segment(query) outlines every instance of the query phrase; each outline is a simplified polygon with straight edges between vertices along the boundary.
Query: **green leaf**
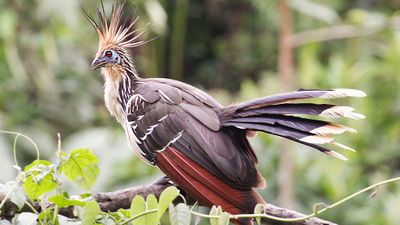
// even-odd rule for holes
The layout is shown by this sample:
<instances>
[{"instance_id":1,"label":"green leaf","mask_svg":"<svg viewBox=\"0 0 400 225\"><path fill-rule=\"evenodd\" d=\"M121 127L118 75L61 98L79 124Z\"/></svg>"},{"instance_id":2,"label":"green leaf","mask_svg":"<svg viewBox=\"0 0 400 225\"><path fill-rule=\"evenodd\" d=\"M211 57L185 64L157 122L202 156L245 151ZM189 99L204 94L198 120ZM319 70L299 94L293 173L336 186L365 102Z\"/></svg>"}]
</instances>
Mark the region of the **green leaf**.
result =
<instances>
[{"instance_id":1,"label":"green leaf","mask_svg":"<svg viewBox=\"0 0 400 225\"><path fill-rule=\"evenodd\" d=\"M20 214L19 214L16 219L15 222L16 225L36 225L37 223L37 221L38 215L33 213L24 212Z\"/></svg>"},{"instance_id":2,"label":"green leaf","mask_svg":"<svg viewBox=\"0 0 400 225\"><path fill-rule=\"evenodd\" d=\"M263 214L265 209L265 205L263 204L258 204L255 206L254 213L255 214ZM255 217L255 218L257 222L257 224L261 225L261 217Z\"/></svg>"},{"instance_id":3,"label":"green leaf","mask_svg":"<svg viewBox=\"0 0 400 225\"><path fill-rule=\"evenodd\" d=\"M71 199L66 196L63 194L58 194L53 196L52 196L48 198L48 201L53 203L58 206L62 208L67 207L73 205L77 206L81 206L82 207L86 205L86 202L82 200L76 199Z\"/></svg>"},{"instance_id":4,"label":"green leaf","mask_svg":"<svg viewBox=\"0 0 400 225\"><path fill-rule=\"evenodd\" d=\"M41 221L51 220L51 219L53 216L53 212L54 212L52 208L49 208L43 211L38 215L38 219Z\"/></svg>"},{"instance_id":5,"label":"green leaf","mask_svg":"<svg viewBox=\"0 0 400 225\"><path fill-rule=\"evenodd\" d=\"M223 212L220 217L219 220L219 225L229 225L230 215L229 213L225 212Z\"/></svg>"},{"instance_id":6,"label":"green leaf","mask_svg":"<svg viewBox=\"0 0 400 225\"><path fill-rule=\"evenodd\" d=\"M209 215L214 216L219 216L219 218L210 218L210 224L213 225L227 225L229 224L230 214L223 211L221 207L222 206L213 206L210 211Z\"/></svg>"},{"instance_id":7,"label":"green leaf","mask_svg":"<svg viewBox=\"0 0 400 225\"><path fill-rule=\"evenodd\" d=\"M127 219L131 217L132 216L130 212L130 210L124 209L118 209L117 214L117 216L121 219Z\"/></svg>"},{"instance_id":8,"label":"green leaf","mask_svg":"<svg viewBox=\"0 0 400 225\"><path fill-rule=\"evenodd\" d=\"M30 175L23 181L23 187L28 197L32 200L38 199L41 195L45 193L53 190L57 187L57 183L54 181L53 174L53 164L47 161L43 160L36 160L24 168L24 171Z\"/></svg>"},{"instance_id":9,"label":"green leaf","mask_svg":"<svg viewBox=\"0 0 400 225\"><path fill-rule=\"evenodd\" d=\"M218 207L214 205L211 209L209 213L210 216L220 216L222 213L222 209L219 205ZM210 225L219 225L219 218L210 218Z\"/></svg>"},{"instance_id":10,"label":"green leaf","mask_svg":"<svg viewBox=\"0 0 400 225\"><path fill-rule=\"evenodd\" d=\"M92 196L92 194L90 193L84 193L79 195L81 199L85 199L93 197Z\"/></svg>"},{"instance_id":11,"label":"green leaf","mask_svg":"<svg viewBox=\"0 0 400 225\"><path fill-rule=\"evenodd\" d=\"M133 217L145 211L146 211L146 205L145 200L142 196L138 195L133 198L130 209L131 216ZM132 221L132 225L142 225L146 224L146 220L145 216L142 216Z\"/></svg>"},{"instance_id":12,"label":"green leaf","mask_svg":"<svg viewBox=\"0 0 400 225\"><path fill-rule=\"evenodd\" d=\"M151 194L147 196L146 201L147 206L147 210L157 209L158 207L158 203L156 198L155 195ZM155 217L155 213L152 213L145 215L146 219L146 225L157 225L159 220L158 219L156 215Z\"/></svg>"},{"instance_id":13,"label":"green leaf","mask_svg":"<svg viewBox=\"0 0 400 225\"><path fill-rule=\"evenodd\" d=\"M24 168L24 172L27 172L31 170L33 171L33 170L37 172L45 171L47 166L49 166L52 164L49 161L45 160L34 160L33 162L28 165Z\"/></svg>"},{"instance_id":14,"label":"green leaf","mask_svg":"<svg viewBox=\"0 0 400 225\"><path fill-rule=\"evenodd\" d=\"M85 190L89 190L94 184L99 173L99 169L98 165L99 161L95 155L93 154L91 150L84 148L79 149L72 150L66 161L64 161L60 167L60 169L66 177L79 187Z\"/></svg>"},{"instance_id":15,"label":"green leaf","mask_svg":"<svg viewBox=\"0 0 400 225\"><path fill-rule=\"evenodd\" d=\"M189 208L186 204L182 203L179 203L175 208L174 205L171 203L170 202L169 209L169 217L171 225L190 225L191 217L191 213Z\"/></svg>"},{"instance_id":16,"label":"green leaf","mask_svg":"<svg viewBox=\"0 0 400 225\"><path fill-rule=\"evenodd\" d=\"M169 205L169 216L170 224L173 225L177 225L177 222L175 217L176 211L175 207L171 202Z\"/></svg>"},{"instance_id":17,"label":"green leaf","mask_svg":"<svg viewBox=\"0 0 400 225\"><path fill-rule=\"evenodd\" d=\"M82 225L93 225L95 222L98 215L101 211L99 206L97 202L95 201L90 201L83 207L82 216L81 214Z\"/></svg>"},{"instance_id":18,"label":"green leaf","mask_svg":"<svg viewBox=\"0 0 400 225\"><path fill-rule=\"evenodd\" d=\"M159 200L159 206L158 215L157 217L159 221L161 217L162 217L166 210L169 206L170 202L171 204L175 198L179 195L179 191L176 187L172 186L167 188L161 193Z\"/></svg>"}]
</instances>

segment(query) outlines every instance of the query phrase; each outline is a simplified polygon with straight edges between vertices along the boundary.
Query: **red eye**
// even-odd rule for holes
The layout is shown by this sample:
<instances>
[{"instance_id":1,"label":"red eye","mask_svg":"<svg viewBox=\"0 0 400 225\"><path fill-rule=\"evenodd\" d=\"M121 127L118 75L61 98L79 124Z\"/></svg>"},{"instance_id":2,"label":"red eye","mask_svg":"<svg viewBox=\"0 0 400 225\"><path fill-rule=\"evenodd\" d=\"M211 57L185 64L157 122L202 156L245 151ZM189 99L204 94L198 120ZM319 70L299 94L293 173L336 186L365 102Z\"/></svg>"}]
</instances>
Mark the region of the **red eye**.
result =
<instances>
[{"instance_id":1,"label":"red eye","mask_svg":"<svg viewBox=\"0 0 400 225\"><path fill-rule=\"evenodd\" d=\"M111 58L113 54L112 51L108 50L106 51L105 51L104 55L109 58Z\"/></svg>"}]
</instances>

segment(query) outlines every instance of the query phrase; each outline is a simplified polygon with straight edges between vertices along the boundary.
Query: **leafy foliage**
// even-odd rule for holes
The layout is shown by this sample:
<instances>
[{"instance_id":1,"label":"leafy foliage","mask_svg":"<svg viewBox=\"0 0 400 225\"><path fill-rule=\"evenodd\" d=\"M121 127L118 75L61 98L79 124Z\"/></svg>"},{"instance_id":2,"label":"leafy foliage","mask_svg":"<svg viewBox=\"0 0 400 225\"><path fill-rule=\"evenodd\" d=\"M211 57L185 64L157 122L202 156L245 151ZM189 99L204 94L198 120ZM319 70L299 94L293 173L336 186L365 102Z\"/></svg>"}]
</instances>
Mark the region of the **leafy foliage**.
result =
<instances>
[{"instance_id":1,"label":"leafy foliage","mask_svg":"<svg viewBox=\"0 0 400 225\"><path fill-rule=\"evenodd\" d=\"M89 190L94 183L99 172L97 157L88 149L78 149L70 151L72 152L68 154L62 152L60 154L59 165L57 166L45 160L36 160L24 168L25 178L22 185L28 197L32 200L37 200L44 194L56 189L57 185L61 185L58 180L59 174L63 174L75 184L79 187L83 187L85 190ZM51 197L49 201L54 203L62 207L67 205L76 204L80 202L71 200L62 194L58 194Z\"/></svg>"},{"instance_id":2,"label":"leafy foliage","mask_svg":"<svg viewBox=\"0 0 400 225\"><path fill-rule=\"evenodd\" d=\"M152 210L159 209L158 202L156 198L153 194L151 194L147 196L146 201L147 210ZM145 214L146 224L149 225L157 225L160 218L157 217L153 214L147 214L146 216Z\"/></svg>"},{"instance_id":3,"label":"leafy foliage","mask_svg":"<svg viewBox=\"0 0 400 225\"><path fill-rule=\"evenodd\" d=\"M257 204L254 210L254 214L263 214L264 212L264 210L265 206L261 204ZM255 219L258 225L261 225L261 218L259 217L255 217Z\"/></svg>"},{"instance_id":4,"label":"leafy foliage","mask_svg":"<svg viewBox=\"0 0 400 225\"><path fill-rule=\"evenodd\" d=\"M100 208L97 202L95 201L88 201L83 208L81 217L82 219L82 225L90 225L94 224L97 218L98 214L100 214Z\"/></svg>"},{"instance_id":5,"label":"leafy foliage","mask_svg":"<svg viewBox=\"0 0 400 225\"><path fill-rule=\"evenodd\" d=\"M61 194L57 194L52 196L47 199L49 202L53 203L59 207L61 208L71 206L80 206L82 207L86 205L86 203L84 199L73 199L69 198L68 193L65 192Z\"/></svg>"},{"instance_id":6,"label":"leafy foliage","mask_svg":"<svg viewBox=\"0 0 400 225\"><path fill-rule=\"evenodd\" d=\"M130 211L130 215L133 216L137 216L142 213L146 211L146 204L145 199L141 196L136 196L132 201ZM147 224L147 220L146 222L147 216L142 216L132 221L132 225L134 225Z\"/></svg>"},{"instance_id":7,"label":"leafy foliage","mask_svg":"<svg viewBox=\"0 0 400 225\"><path fill-rule=\"evenodd\" d=\"M56 189L57 184L55 180L53 169L54 169L54 165L47 161L43 160L36 160L24 168L24 172L29 174L23 183L23 187L27 195L31 200L35 200L45 193Z\"/></svg>"},{"instance_id":8,"label":"leafy foliage","mask_svg":"<svg viewBox=\"0 0 400 225\"><path fill-rule=\"evenodd\" d=\"M175 206L171 203L169 205L169 217L171 225L186 225L190 224L191 218L191 213L189 208L186 204L182 203L179 203L179 204Z\"/></svg>"},{"instance_id":9,"label":"leafy foliage","mask_svg":"<svg viewBox=\"0 0 400 225\"><path fill-rule=\"evenodd\" d=\"M30 205L25 196L28 196L31 201L49 202L55 205L41 212L37 212L29 213L25 212L15 215L15 224L27 224L31 225L42 224L62 224L67 225L76 224L76 220L70 220L58 214L58 210L65 207L72 206L79 210L79 218L82 225L107 224L157 225L165 213L168 208L171 225L186 225L190 224L192 212L186 204L181 203L175 206L171 203L179 196L179 190L175 187L168 187L161 194L159 200L152 194L147 196L146 199L141 196L137 196L133 199L129 210L120 209L117 213L106 213L101 211L99 205L91 196L87 194L71 197L67 192L63 190L62 180L59 175L63 175L78 187L82 188L87 192L95 182L99 172L98 165L99 161L92 151L88 149L79 148L73 150L68 153L58 150L57 153L58 158L55 164L45 160L36 160L24 168L24 171L20 171L16 181L8 182L6 185L0 184L0 191L7 193L8 198L20 208L25 205ZM0 205L0 211L4 202L7 198Z\"/></svg>"},{"instance_id":10,"label":"leafy foliage","mask_svg":"<svg viewBox=\"0 0 400 225\"><path fill-rule=\"evenodd\" d=\"M59 220L58 209L63 207L72 206L76 206L83 207L82 212L82 222L88 224L93 224L100 211L98 204L85 194L71 198L67 192L63 192L61 176L62 174L79 187L84 187L85 190L90 190L96 179L99 171L98 166L98 158L88 149L76 149L68 153L63 152L59 149L57 153L58 157L57 163L52 163L46 160L36 160L26 166L22 172L17 164L15 166L20 172L15 181L9 181L6 185L0 184L0 191L7 193L7 197L21 209L25 204L32 207L25 197L26 195L31 201L48 202L54 203L54 206L39 213L22 213L16 216L16 224L37 224L37 219L42 223L54 223ZM4 202L7 198L0 203L2 209Z\"/></svg>"},{"instance_id":11,"label":"leafy foliage","mask_svg":"<svg viewBox=\"0 0 400 225\"><path fill-rule=\"evenodd\" d=\"M145 198L139 195L134 197L128 210L120 209L116 212L102 212L99 205L90 194L84 194L72 197L64 190L60 177L62 173L77 186L89 190L96 180L98 172L98 158L88 149L76 149L66 153L59 149L56 154L58 158L56 164L43 160L36 160L30 164L22 172L18 165L13 166L20 172L16 181L10 181L5 185L0 183L0 191L7 194L0 204L0 217L7 198L13 202L21 209L25 205L31 208L34 213L26 212L16 214L14 220L16 224L27 224L31 225L42 224L55 224L68 225L77 224L76 220L70 219L58 214L60 208L72 206L79 211L79 224L86 225L96 224L101 225L115 224L120 225L126 224L137 225L158 225L167 209L169 213L169 221L171 225L189 225L193 214L198 217L209 218L210 225L228 225L231 219L250 218L255 218L259 225L261 217L283 221L296 221L308 219L339 205L360 194L384 184L400 180L400 177L387 180L377 183L362 190L329 206L322 204L314 204L313 213L305 217L288 219L275 217L264 214L264 205L258 204L254 210L254 214L232 215L223 211L221 207L213 206L208 215L196 212L191 209L184 203L180 203L175 206L173 203L179 195L185 203L185 200L180 194L178 189L173 186L168 187L161 194L158 200L152 193ZM49 202L55 205L43 209L41 212L37 212L26 198L26 194L31 200L45 203ZM7 222L0 221L2 224ZM84 184L82 187L82 179Z\"/></svg>"},{"instance_id":12,"label":"leafy foliage","mask_svg":"<svg viewBox=\"0 0 400 225\"><path fill-rule=\"evenodd\" d=\"M160 196L158 211L157 216L159 220L163 215L171 202L179 195L179 193L176 188L170 187L166 189L163 192Z\"/></svg>"},{"instance_id":13,"label":"leafy foliage","mask_svg":"<svg viewBox=\"0 0 400 225\"><path fill-rule=\"evenodd\" d=\"M219 205L218 207L214 206L213 206L210 211L210 215L212 216L216 216L218 218L210 218L210 224L213 225L225 225L229 224L229 214L225 212L224 213L222 209Z\"/></svg>"},{"instance_id":14,"label":"leafy foliage","mask_svg":"<svg viewBox=\"0 0 400 225\"><path fill-rule=\"evenodd\" d=\"M94 183L99 173L98 160L96 156L88 149L75 149L70 153L60 166L60 171L64 174L79 187L85 190L90 190Z\"/></svg>"}]
</instances>

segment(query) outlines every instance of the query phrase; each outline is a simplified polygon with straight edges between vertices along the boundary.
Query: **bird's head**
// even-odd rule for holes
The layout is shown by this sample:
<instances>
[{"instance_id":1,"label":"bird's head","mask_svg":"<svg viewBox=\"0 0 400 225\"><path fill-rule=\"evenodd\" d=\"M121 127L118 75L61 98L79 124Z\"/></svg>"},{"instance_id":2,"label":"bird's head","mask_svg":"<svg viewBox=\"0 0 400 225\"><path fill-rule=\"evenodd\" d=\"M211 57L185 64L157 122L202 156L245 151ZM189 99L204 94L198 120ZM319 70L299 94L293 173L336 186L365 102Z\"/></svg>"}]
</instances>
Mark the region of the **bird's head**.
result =
<instances>
[{"instance_id":1,"label":"bird's head","mask_svg":"<svg viewBox=\"0 0 400 225\"><path fill-rule=\"evenodd\" d=\"M98 51L98 54L97 52L96 56L92 62L91 67L94 70L101 67L115 67L122 66L121 62L121 58L120 56L115 49L111 47L104 50Z\"/></svg>"},{"instance_id":2,"label":"bird's head","mask_svg":"<svg viewBox=\"0 0 400 225\"><path fill-rule=\"evenodd\" d=\"M101 8L97 10L98 21L96 20L92 14L86 11L84 11L89 21L93 26L98 34L99 42L98 50L92 62L91 67L94 70L103 67L110 71L120 71L129 68L133 68L132 61L130 58L127 50L130 48L137 47L147 42L143 41L136 40L147 31L134 30L134 28L138 18L130 20L123 20L123 3L117 1L113 6L110 19L107 18L102 1L101 3Z\"/></svg>"}]
</instances>

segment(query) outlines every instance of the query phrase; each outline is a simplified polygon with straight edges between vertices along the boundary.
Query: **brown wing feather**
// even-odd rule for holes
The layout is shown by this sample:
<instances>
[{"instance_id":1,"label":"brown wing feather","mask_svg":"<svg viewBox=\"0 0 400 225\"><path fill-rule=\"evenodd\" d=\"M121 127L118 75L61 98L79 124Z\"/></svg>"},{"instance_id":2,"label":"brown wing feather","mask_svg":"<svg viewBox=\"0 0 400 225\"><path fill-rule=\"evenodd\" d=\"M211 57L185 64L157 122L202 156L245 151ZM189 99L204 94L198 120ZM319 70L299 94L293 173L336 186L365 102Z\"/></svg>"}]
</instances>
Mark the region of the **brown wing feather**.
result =
<instances>
[{"instance_id":1,"label":"brown wing feather","mask_svg":"<svg viewBox=\"0 0 400 225\"><path fill-rule=\"evenodd\" d=\"M128 120L132 125L133 132L138 138L138 144L147 159L152 163L158 151L162 151L169 146L173 147L201 165L210 172L232 186L239 188L261 187L265 186L265 180L259 175L255 166L257 160L254 153L247 141L244 131L237 129L224 129L220 130L220 122L217 114L212 107L200 101L194 105L187 101L182 93L186 93L188 95L193 92L192 97L197 99L195 89L193 86L191 93L187 88L186 91L176 88L175 81L168 80L169 84L164 78L163 83L156 82L154 78L151 81L138 83L135 92L143 100L137 108L133 107L128 116ZM211 99L211 97L204 94L205 99Z\"/></svg>"},{"instance_id":2,"label":"brown wing feather","mask_svg":"<svg viewBox=\"0 0 400 225\"><path fill-rule=\"evenodd\" d=\"M180 187L184 190L191 196L197 200L202 204L210 207L214 205L222 206L223 210L232 214L251 213L256 205L259 203L264 203L263 199L251 188L245 189L238 189L231 186L222 181L220 178L211 173L179 151L173 148L169 148L157 155L156 162L159 168ZM239 224L249 224L248 221L235 221Z\"/></svg>"}]
</instances>

